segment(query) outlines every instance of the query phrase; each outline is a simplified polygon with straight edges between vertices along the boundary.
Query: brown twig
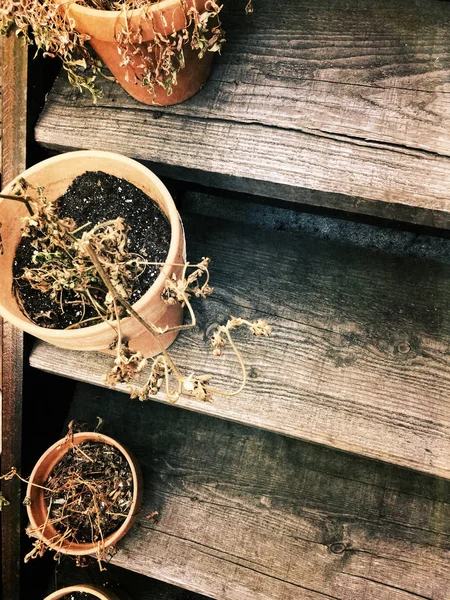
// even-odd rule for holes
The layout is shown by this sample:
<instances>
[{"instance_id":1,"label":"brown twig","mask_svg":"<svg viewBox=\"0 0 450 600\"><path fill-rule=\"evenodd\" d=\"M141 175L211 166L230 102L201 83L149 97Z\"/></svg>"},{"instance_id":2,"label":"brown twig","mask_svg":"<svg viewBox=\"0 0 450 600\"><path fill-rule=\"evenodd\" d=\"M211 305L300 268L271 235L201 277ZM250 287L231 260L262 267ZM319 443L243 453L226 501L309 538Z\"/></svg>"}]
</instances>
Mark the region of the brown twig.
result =
<instances>
[{"instance_id":1,"label":"brown twig","mask_svg":"<svg viewBox=\"0 0 450 600\"><path fill-rule=\"evenodd\" d=\"M30 201L31 200L33 200L28 196L24 196L12 195L0 193L0 198L5 199L16 201L18 201L26 205L28 211L31 217L34 214L31 208Z\"/></svg>"}]
</instances>

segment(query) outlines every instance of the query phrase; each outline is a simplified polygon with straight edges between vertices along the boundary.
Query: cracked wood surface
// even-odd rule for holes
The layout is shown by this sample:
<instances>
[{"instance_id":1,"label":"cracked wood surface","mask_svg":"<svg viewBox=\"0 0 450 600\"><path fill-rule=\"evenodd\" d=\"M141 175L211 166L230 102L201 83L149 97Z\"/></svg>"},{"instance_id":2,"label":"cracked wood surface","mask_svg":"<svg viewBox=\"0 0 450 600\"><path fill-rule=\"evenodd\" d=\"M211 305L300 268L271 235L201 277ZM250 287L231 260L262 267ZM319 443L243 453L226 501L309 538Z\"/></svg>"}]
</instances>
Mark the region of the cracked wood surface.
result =
<instances>
[{"instance_id":1,"label":"cracked wood surface","mask_svg":"<svg viewBox=\"0 0 450 600\"><path fill-rule=\"evenodd\" d=\"M217 323L224 323L230 314L256 319L265 317L273 326L273 334L268 340L239 334L237 341L248 369L249 381L243 392L234 398L215 397L214 403L200 403L188 398L179 399L180 407L251 425L445 477L450 477L450 379L449 360L450 330L449 265L316 239L297 234L269 230L186 213L183 217L190 262L205 256L212 257L211 273L214 292L209 300L194 302L199 326L197 330L181 333L171 350L176 362L187 373L202 371L212 372L215 388L236 389L240 383L240 368L228 351L220 358L212 357L208 339ZM37 341L30 357L30 364L40 369L98 385L105 385L101 376L112 367L112 359L106 355L63 350Z\"/></svg>"},{"instance_id":2,"label":"cracked wood surface","mask_svg":"<svg viewBox=\"0 0 450 600\"><path fill-rule=\"evenodd\" d=\"M165 108L140 105L113 83L103 82L105 94L96 107L87 95L82 97L61 78L55 85L35 132L39 143L57 150L88 148L116 150L153 164L161 174L214 186L303 203L324 206L442 227L450 227L450 91L449 64L450 4L436 1L368 0L285 0L282 4L259 0L252 15L244 17L242 3L235 0L226 5L224 17L228 41L216 63L210 80L199 94L181 105Z\"/></svg>"},{"instance_id":3,"label":"cracked wood surface","mask_svg":"<svg viewBox=\"0 0 450 600\"><path fill-rule=\"evenodd\" d=\"M80 384L69 416L94 427L98 414L104 418L103 432L120 440L137 456L144 473L144 503L133 530L120 542L113 564L222 600L418 600L446 600L450 597L449 543L450 506L448 502L450 482L258 430L165 406L132 401L124 395ZM158 510L157 519L146 518Z\"/></svg>"}]
</instances>

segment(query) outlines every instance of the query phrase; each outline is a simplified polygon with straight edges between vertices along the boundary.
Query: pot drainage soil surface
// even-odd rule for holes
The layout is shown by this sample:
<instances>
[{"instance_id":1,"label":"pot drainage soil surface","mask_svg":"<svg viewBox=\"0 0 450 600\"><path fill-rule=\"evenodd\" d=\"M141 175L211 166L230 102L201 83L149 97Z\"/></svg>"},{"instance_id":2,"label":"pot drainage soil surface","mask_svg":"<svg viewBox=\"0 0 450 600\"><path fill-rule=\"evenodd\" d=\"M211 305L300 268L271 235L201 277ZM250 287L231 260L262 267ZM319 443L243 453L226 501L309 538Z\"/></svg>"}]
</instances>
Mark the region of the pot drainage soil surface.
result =
<instances>
[{"instance_id":1,"label":"pot drainage soil surface","mask_svg":"<svg viewBox=\"0 0 450 600\"><path fill-rule=\"evenodd\" d=\"M128 249L130 253L137 253L150 262L164 262L169 250L171 235L170 223L155 202L141 190L127 181L99 171L88 171L75 179L65 193L58 200L59 218L72 217L79 228L90 221L92 227L96 224L122 217L130 228L128 232ZM70 305L70 292L65 292L66 300L62 309L48 294L32 288L28 282L22 279L18 281L25 268L37 266L32 263L33 249L27 237L23 237L18 246L13 267L13 275L16 281L16 292L26 314L41 327L62 329L75 325L80 321L81 314L79 305ZM148 290L159 274L160 270L158 266L148 266L136 282L130 300L132 305ZM96 316L95 309L88 307L83 318L85 320ZM88 321L87 325L94 324Z\"/></svg>"}]
</instances>

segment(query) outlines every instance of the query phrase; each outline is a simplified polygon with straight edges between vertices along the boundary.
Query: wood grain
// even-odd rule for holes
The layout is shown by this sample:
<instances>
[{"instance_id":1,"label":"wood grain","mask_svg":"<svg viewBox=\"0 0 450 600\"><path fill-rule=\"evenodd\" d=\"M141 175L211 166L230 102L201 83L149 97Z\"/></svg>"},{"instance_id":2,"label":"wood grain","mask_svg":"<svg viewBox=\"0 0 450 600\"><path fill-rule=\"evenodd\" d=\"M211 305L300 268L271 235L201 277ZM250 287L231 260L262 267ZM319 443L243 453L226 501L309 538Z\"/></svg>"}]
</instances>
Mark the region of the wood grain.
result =
<instances>
[{"instance_id":1,"label":"wood grain","mask_svg":"<svg viewBox=\"0 0 450 600\"><path fill-rule=\"evenodd\" d=\"M2 133L2 104L1 95L2 91L3 71L3 52L2 48L3 44L3 39L0 35L0 157L2 152L1 147L2 141L1 137ZM1 160L0 162L0 176L1 174Z\"/></svg>"},{"instance_id":2,"label":"wood grain","mask_svg":"<svg viewBox=\"0 0 450 600\"><path fill-rule=\"evenodd\" d=\"M188 102L172 107L147 107L131 99L114 83L104 82L104 96L95 107L88 96L79 96L62 78L57 82L35 132L38 142L57 150L84 148L121 149L125 154L157 164L162 173L207 185L275 197L289 201L319 205L449 228L450 138L449 68L450 58L447 42L450 25L450 6L445 2L385 0L374 3L369 0L320 0L316 2L285 0L282 7L267 0L259 0L254 14L244 19L241 2L228 2L225 22L229 39L206 87Z\"/></svg>"},{"instance_id":3,"label":"wood grain","mask_svg":"<svg viewBox=\"0 0 450 600\"><path fill-rule=\"evenodd\" d=\"M2 180L4 185L26 168L26 112L27 90L27 49L15 35L10 35L3 41L2 102ZM7 323L0 322L0 369L1 413L1 473L7 473L14 465L20 472L21 462L22 430L22 384L23 362L23 333ZM11 504L5 509L1 525L2 547L1 557L3 598L19 600L20 596L21 553L20 548L21 516L22 507L20 482L15 480L2 483L2 492Z\"/></svg>"},{"instance_id":4,"label":"wood grain","mask_svg":"<svg viewBox=\"0 0 450 600\"><path fill-rule=\"evenodd\" d=\"M134 403L123 395L82 385L78 390L70 416L92 426L98 414L105 418L104 432L118 438L134 452L143 466L145 483L144 504L136 525L120 544L114 564L223 600L323 600L327 599L351 600L445 600L450 596L449 543L449 482L414 473L265 432L164 406ZM159 514L156 520L145 518L156 510Z\"/></svg>"},{"instance_id":5,"label":"wood grain","mask_svg":"<svg viewBox=\"0 0 450 600\"><path fill-rule=\"evenodd\" d=\"M239 385L239 368L232 356L211 357L208 339L217 323L223 323L230 314L252 318L265 318L274 326L271 339L238 336L237 341L248 369L249 381L244 391L235 398L215 397L214 402L205 404L186 398L179 400L180 407L259 427L445 477L450 477L450 384L449 357L450 331L449 266L332 242L320 241L300 235L255 228L220 220L185 215L188 255L191 261L203 256L212 256L212 283L216 289L209 301L196 303L199 329L179 336L171 351L178 365L187 372L205 371L213 373L215 386L235 390ZM98 385L104 385L102 375L111 367L111 359L105 355L65 351L37 341L29 361L34 367Z\"/></svg>"}]
</instances>

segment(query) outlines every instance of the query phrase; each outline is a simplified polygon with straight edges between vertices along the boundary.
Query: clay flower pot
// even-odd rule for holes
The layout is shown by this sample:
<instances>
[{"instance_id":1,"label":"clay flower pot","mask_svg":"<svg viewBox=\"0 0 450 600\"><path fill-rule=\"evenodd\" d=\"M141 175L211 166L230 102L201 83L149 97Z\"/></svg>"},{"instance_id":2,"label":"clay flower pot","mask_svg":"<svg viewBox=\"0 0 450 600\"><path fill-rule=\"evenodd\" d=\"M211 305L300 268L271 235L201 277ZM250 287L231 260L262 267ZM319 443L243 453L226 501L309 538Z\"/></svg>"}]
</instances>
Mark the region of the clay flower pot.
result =
<instances>
[{"instance_id":1,"label":"clay flower pot","mask_svg":"<svg viewBox=\"0 0 450 600\"><path fill-rule=\"evenodd\" d=\"M173 87L173 92L169 97L163 87L156 85L153 95L138 82L127 81L127 68L121 66L122 56L118 53L117 34L124 30L139 31L140 39L136 39L134 45L141 52L148 54L147 46L157 35L168 36L187 27L186 11L193 6L200 12L204 11L208 0L173 0L161 0L148 8L145 16L141 9L126 11L107 11L81 6L74 1L58 0L62 3L66 20L70 19L77 31L90 36L89 43L125 90L135 99L146 104L169 105L179 103L189 98L199 91L206 81L210 73L213 57L211 52L207 52L201 60L198 56L198 51L193 51L189 45L184 45L185 67L180 70L177 76L177 84ZM139 78L145 72L140 66L141 60L137 58L127 67Z\"/></svg>"},{"instance_id":2,"label":"clay flower pot","mask_svg":"<svg viewBox=\"0 0 450 600\"><path fill-rule=\"evenodd\" d=\"M78 445L87 441L104 443L116 448L124 455L131 469L133 480L133 498L131 507L127 517L120 527L105 539L100 549L98 543L77 543L66 540L54 542L59 536L53 525L49 524L36 536L45 542L47 546L64 554L81 556L94 554L116 544L129 530L134 522L141 505L143 489L141 470L134 458L123 446L113 439L102 434L93 432L75 433L70 439L62 439L50 447L41 457L36 464L29 479L29 483L27 487L27 496L30 500L27 510L31 528L36 531L47 522L48 512L44 497L45 491L35 485L44 486L49 475L55 466L70 449L73 444Z\"/></svg>"},{"instance_id":3,"label":"clay flower pot","mask_svg":"<svg viewBox=\"0 0 450 600\"><path fill-rule=\"evenodd\" d=\"M93 151L80 151L66 153L41 162L22 173L15 181L21 177L33 185L44 186L47 198L56 199L66 190L75 177L87 171L102 171L128 181L142 190L156 202L167 217L171 225L171 240L167 258L167 264L185 263L185 241L183 227L171 195L161 181L149 170L134 160L113 153ZM115 333L112 327L106 322L78 329L65 330L40 327L27 318L21 311L13 294L13 273L12 268L16 249L21 237L21 218L28 214L24 204L9 200L0 200L0 246L3 250L0 254L0 315L18 328L59 347L78 350L107 350L114 341ZM167 275L181 273L181 267L166 267L150 288L133 306L143 319L160 327L173 327L182 323L183 309L178 303L169 306L160 297ZM130 340L130 349L142 352L147 357L159 353L161 345L168 347L177 336L177 331L158 336L159 343L134 317L126 317L121 320L121 329L123 336ZM11 193L14 182L4 189L4 193Z\"/></svg>"},{"instance_id":4,"label":"clay flower pot","mask_svg":"<svg viewBox=\"0 0 450 600\"><path fill-rule=\"evenodd\" d=\"M81 584L83 585L76 585L72 586L56 591L45 598L45 600L59 600L65 596L71 593L76 592L83 592L90 595L94 598L101 600L120 600L112 591L101 589L94 586Z\"/></svg>"}]
</instances>

